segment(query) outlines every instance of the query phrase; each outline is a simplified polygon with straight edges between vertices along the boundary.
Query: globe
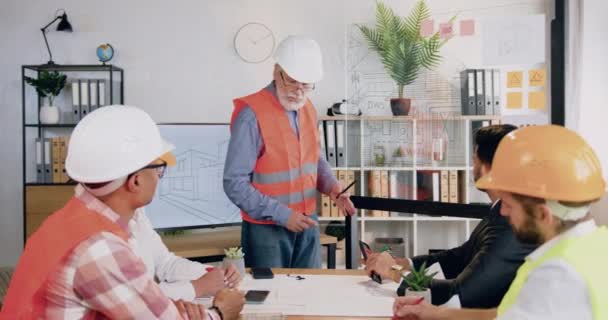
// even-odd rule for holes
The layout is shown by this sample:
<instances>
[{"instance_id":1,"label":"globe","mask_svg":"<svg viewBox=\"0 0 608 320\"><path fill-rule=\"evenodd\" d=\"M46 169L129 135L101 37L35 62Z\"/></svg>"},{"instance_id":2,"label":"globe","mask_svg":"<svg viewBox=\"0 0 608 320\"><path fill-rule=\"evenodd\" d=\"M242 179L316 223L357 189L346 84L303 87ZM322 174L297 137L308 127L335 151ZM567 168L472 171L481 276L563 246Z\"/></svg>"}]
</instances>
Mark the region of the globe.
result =
<instances>
[{"instance_id":1,"label":"globe","mask_svg":"<svg viewBox=\"0 0 608 320\"><path fill-rule=\"evenodd\" d=\"M106 43L107 44L102 44L98 46L96 52L97 56L102 63L103 63L107 62L111 60L114 54L114 52L113 48L110 44Z\"/></svg>"}]
</instances>

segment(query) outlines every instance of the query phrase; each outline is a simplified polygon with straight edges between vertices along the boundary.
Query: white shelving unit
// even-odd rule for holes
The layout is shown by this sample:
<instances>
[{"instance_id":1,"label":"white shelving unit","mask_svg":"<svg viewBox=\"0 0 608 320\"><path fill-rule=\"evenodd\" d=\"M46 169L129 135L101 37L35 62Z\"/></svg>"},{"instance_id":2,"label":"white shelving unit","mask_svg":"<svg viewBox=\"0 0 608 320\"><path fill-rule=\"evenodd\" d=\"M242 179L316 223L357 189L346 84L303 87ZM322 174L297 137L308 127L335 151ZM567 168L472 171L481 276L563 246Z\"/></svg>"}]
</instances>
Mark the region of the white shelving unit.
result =
<instances>
[{"instance_id":1,"label":"white shelving unit","mask_svg":"<svg viewBox=\"0 0 608 320\"><path fill-rule=\"evenodd\" d=\"M419 192L418 180L422 179L423 171L457 170L459 179L464 179L459 188L459 202L465 203L490 201L484 194L475 190L472 180L472 141L473 123L476 127L500 122L500 116L451 116L435 118L416 118L411 116L397 117L375 116L334 116L332 117L320 117L318 121L345 121L346 134L345 167L334 167L333 170L353 170L358 183L356 195L369 195L369 181L367 173L374 170L394 172L411 185L411 188L392 197L418 200ZM369 216L365 209L358 213L361 240L372 244L376 237L402 237L406 246L405 253L410 256L425 254L431 249L444 249L457 246L467 239L478 220L452 217L432 217L418 214L390 213L388 217ZM431 162L432 145L433 138L443 138L446 143L443 161ZM396 147L403 147L406 151L407 156L399 162L390 160ZM374 146L385 150L384 164L373 162ZM320 221L343 221L344 217L320 217Z\"/></svg>"}]
</instances>

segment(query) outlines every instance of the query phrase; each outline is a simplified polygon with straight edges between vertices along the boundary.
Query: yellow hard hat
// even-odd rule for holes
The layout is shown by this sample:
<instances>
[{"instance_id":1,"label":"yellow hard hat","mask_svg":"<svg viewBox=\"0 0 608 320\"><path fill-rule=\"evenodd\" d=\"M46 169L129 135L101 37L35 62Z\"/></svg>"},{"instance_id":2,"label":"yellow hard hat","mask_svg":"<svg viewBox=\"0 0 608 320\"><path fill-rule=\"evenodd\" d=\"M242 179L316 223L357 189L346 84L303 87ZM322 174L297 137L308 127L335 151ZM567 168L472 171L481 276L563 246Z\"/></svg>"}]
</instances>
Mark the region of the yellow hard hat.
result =
<instances>
[{"instance_id":1,"label":"yellow hard hat","mask_svg":"<svg viewBox=\"0 0 608 320\"><path fill-rule=\"evenodd\" d=\"M605 191L605 186L600 163L594 151L577 133L563 127L554 125L543 125L526 127L513 131L502 139L495 154L490 172L477 181L476 186L481 189L500 190L550 200L574 202L583 202L596 200L602 197Z\"/></svg>"}]
</instances>

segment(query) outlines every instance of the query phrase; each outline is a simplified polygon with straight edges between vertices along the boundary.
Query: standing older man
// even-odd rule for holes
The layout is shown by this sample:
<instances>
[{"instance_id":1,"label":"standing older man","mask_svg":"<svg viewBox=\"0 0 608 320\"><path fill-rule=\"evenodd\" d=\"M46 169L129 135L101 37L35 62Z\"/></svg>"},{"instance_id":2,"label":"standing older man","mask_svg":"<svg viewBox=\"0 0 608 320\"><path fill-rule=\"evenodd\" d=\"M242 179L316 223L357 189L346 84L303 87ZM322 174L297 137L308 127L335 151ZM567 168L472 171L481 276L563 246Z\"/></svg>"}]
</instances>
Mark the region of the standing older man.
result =
<instances>
[{"instance_id":1,"label":"standing older man","mask_svg":"<svg viewBox=\"0 0 608 320\"><path fill-rule=\"evenodd\" d=\"M231 123L231 136L224 173L224 189L227 195L242 211L242 245L244 249L246 266L254 267L320 268L320 244L316 210L317 190L330 196L345 214L353 214L355 210L347 192L338 197L341 189L326 160L320 156L320 150L316 111L308 96L323 75L321 52L317 42L304 36L290 36L281 42L277 50L272 82L262 90L248 96L235 99Z\"/></svg>"}]
</instances>

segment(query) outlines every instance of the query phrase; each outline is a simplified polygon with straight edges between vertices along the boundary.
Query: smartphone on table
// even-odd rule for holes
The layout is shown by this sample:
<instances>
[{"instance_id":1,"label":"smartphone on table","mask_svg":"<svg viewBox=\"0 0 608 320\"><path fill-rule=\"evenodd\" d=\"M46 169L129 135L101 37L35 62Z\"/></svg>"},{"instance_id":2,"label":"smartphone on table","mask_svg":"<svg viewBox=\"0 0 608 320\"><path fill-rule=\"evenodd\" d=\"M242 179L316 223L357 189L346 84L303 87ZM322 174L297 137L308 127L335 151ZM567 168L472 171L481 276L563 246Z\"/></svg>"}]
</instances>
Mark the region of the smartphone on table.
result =
<instances>
[{"instance_id":1,"label":"smartphone on table","mask_svg":"<svg viewBox=\"0 0 608 320\"><path fill-rule=\"evenodd\" d=\"M245 295L245 300L247 304L262 304L268 296L269 292L268 290L249 290Z\"/></svg>"},{"instance_id":2,"label":"smartphone on table","mask_svg":"<svg viewBox=\"0 0 608 320\"><path fill-rule=\"evenodd\" d=\"M252 269L251 267L251 272L254 279L273 279L274 275L271 269L272 268L258 267L253 267Z\"/></svg>"}]
</instances>

